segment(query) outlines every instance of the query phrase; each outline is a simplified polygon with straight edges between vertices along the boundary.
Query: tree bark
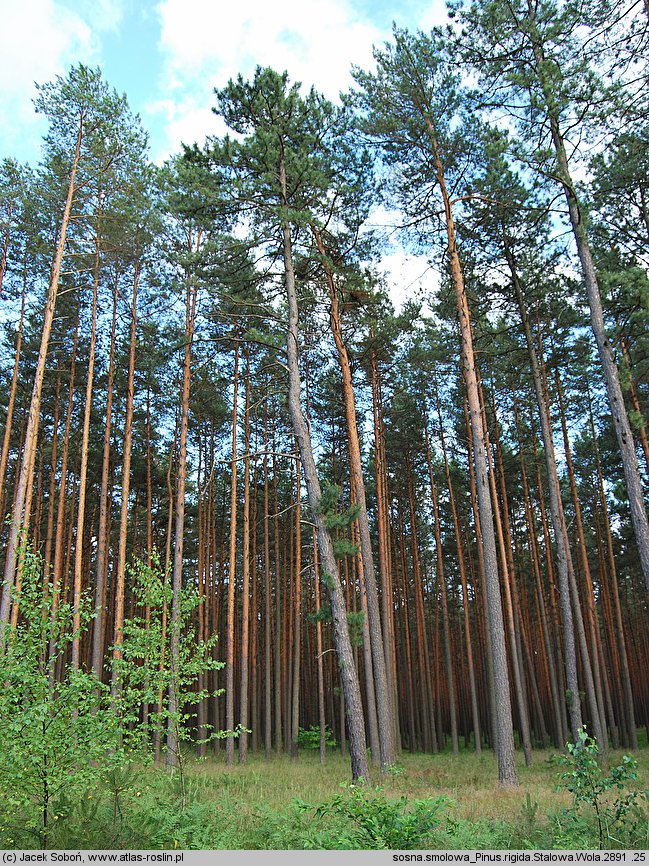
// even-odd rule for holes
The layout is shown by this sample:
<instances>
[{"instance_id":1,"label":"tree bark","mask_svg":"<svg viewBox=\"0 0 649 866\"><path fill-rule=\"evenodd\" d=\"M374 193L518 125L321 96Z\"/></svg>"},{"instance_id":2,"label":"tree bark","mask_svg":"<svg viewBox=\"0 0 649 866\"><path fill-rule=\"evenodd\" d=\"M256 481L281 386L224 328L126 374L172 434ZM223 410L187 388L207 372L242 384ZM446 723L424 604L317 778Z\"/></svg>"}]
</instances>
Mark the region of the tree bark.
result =
<instances>
[{"instance_id":1,"label":"tree bark","mask_svg":"<svg viewBox=\"0 0 649 866\"><path fill-rule=\"evenodd\" d=\"M245 350L246 368L244 423L244 492L242 523L242 544L243 548L242 565L242 587L240 661L240 696L239 707L240 729L238 741L238 759L240 764L247 761L249 713L249 671L250 659L249 655L250 609L250 456L250 359L249 348L246 344Z\"/></svg>"},{"instance_id":2,"label":"tree bark","mask_svg":"<svg viewBox=\"0 0 649 866\"><path fill-rule=\"evenodd\" d=\"M74 195L76 190L76 178L80 160L85 118L83 113L79 119L75 150L70 171L66 201L61 222L57 246L50 278L39 351L31 397L21 463L16 493L14 501L6 553L2 597L0 603L0 651L4 650L4 630L9 619L11 599L11 591L14 580L28 482L33 473L39 425L41 396L45 372L45 367L57 296L61 270Z\"/></svg>"},{"instance_id":3,"label":"tree bark","mask_svg":"<svg viewBox=\"0 0 649 866\"><path fill-rule=\"evenodd\" d=\"M322 495L312 448L310 435L301 405L301 389L298 350L299 342L299 321L291 236L289 225L285 220L282 225L285 284L288 307L287 362L289 381L288 405L293 431L298 444L311 511L316 528L324 581L328 589L332 613L333 627L348 724L352 774L354 780L369 780L369 774L360 687L351 646L346 614L346 608L332 541L319 508ZM285 165L282 159L279 167L283 206L288 204Z\"/></svg>"},{"instance_id":4,"label":"tree bark","mask_svg":"<svg viewBox=\"0 0 649 866\"><path fill-rule=\"evenodd\" d=\"M97 310L100 264L100 246L102 206L100 197L95 240L95 258L93 272L93 284L89 354L82 437L76 536L74 564L73 614L73 638L71 659L73 670L78 670L80 658L80 641L81 613L80 608L82 584L83 541L85 520L86 490L89 450L91 412L94 377L95 354L97 323Z\"/></svg>"},{"instance_id":5,"label":"tree bark","mask_svg":"<svg viewBox=\"0 0 649 866\"><path fill-rule=\"evenodd\" d=\"M426 118L429 129L438 182L444 203L450 270L456 297L462 344L462 354L472 437L478 501L484 553L485 573L494 674L495 708L497 723L497 753L499 783L503 786L514 786L518 784L515 758L507 658L492 509L486 461L486 442L479 396L469 309L462 270L456 241L451 199L446 187L443 169L430 119Z\"/></svg>"},{"instance_id":6,"label":"tree bark","mask_svg":"<svg viewBox=\"0 0 649 866\"><path fill-rule=\"evenodd\" d=\"M239 363L239 344L236 340L235 347L233 385L231 457L230 514L228 578L226 632L227 636L226 677L226 728L228 735L226 742L226 766L232 766L234 762L234 729L235 725L234 690L235 625L236 566L237 522L237 418L238 408L237 403L239 379L238 367Z\"/></svg>"},{"instance_id":7,"label":"tree bark","mask_svg":"<svg viewBox=\"0 0 649 866\"><path fill-rule=\"evenodd\" d=\"M358 522L364 582L366 592L368 619L374 686L377 710L381 768L384 773L397 761L393 735L394 723L391 710L393 702L388 679L379 600L369 526L356 415L355 399L349 357L343 337L341 316L336 283L319 230L313 225L312 230L327 280L330 299L330 325L336 347L341 374L350 466L350 481L354 499L359 508Z\"/></svg>"},{"instance_id":8,"label":"tree bark","mask_svg":"<svg viewBox=\"0 0 649 866\"><path fill-rule=\"evenodd\" d=\"M573 618L570 600L569 562L570 552L564 513L560 492L552 432L550 425L548 404L526 306L513 254L503 234L504 253L507 259L525 336L541 426L541 430L547 470L550 511L555 537L557 569L559 581L565 669L568 693L567 697L573 741L577 742L579 729L582 724L581 707L577 671L577 660Z\"/></svg>"},{"instance_id":9,"label":"tree bark","mask_svg":"<svg viewBox=\"0 0 649 866\"><path fill-rule=\"evenodd\" d=\"M191 384L191 368L197 297L197 280L187 271L186 278L184 352L182 374L180 430L175 510L175 521L170 628L170 673L168 699L167 752L166 759L167 765L175 767L180 763L178 736L180 721L178 717L180 710L179 699L181 604L185 518L185 494L187 467L187 446ZM197 252L201 242L201 232L197 232L195 244L190 228L187 240L187 250L189 254Z\"/></svg>"},{"instance_id":10,"label":"tree bark","mask_svg":"<svg viewBox=\"0 0 649 866\"><path fill-rule=\"evenodd\" d=\"M129 359L123 442L122 479L118 556L114 585L115 608L111 680L111 694L114 699L119 695L122 686L119 671L119 663L122 657L125 589L125 579L130 482L132 444L134 389L134 380L136 352L137 304L139 277L141 264L138 256L135 262L132 288Z\"/></svg>"},{"instance_id":11,"label":"tree bark","mask_svg":"<svg viewBox=\"0 0 649 866\"><path fill-rule=\"evenodd\" d=\"M469 601L465 559L463 545L451 477L446 445L437 384L435 379L435 396L439 427L439 432L444 462L446 479L453 522L462 591L468 673L471 702L472 723L474 734L474 746L477 754L481 754L481 735L472 641L469 608Z\"/></svg>"},{"instance_id":12,"label":"tree bark","mask_svg":"<svg viewBox=\"0 0 649 866\"><path fill-rule=\"evenodd\" d=\"M27 290L27 264L25 255L23 263L23 288L21 298L21 310L16 339L16 344L13 369L3 439L2 451L0 455L0 514L4 514L4 487L11 441L12 422L17 390L21 352Z\"/></svg>"},{"instance_id":13,"label":"tree bark","mask_svg":"<svg viewBox=\"0 0 649 866\"><path fill-rule=\"evenodd\" d=\"M619 374L605 325L600 291L582 206L572 178L552 87L544 71L547 64L542 45L537 37L532 37L532 43L539 79L545 102L552 140L557 160L559 178L567 203L570 222L581 266L590 312L591 326L596 342L610 409L623 466L633 527L646 586L649 592L649 523L645 506L644 493L633 436L624 401Z\"/></svg>"},{"instance_id":14,"label":"tree bark","mask_svg":"<svg viewBox=\"0 0 649 866\"><path fill-rule=\"evenodd\" d=\"M113 308L110 343L106 406L106 416L104 432L101 481L99 495L99 516L94 605L94 615L92 645L92 668L98 680L102 679L104 648L105 607L104 600L106 592L106 564L108 556L109 535L108 531L109 513L108 484L109 485L113 391L114 381L118 291L118 282L116 276L113 288Z\"/></svg>"}]
</instances>

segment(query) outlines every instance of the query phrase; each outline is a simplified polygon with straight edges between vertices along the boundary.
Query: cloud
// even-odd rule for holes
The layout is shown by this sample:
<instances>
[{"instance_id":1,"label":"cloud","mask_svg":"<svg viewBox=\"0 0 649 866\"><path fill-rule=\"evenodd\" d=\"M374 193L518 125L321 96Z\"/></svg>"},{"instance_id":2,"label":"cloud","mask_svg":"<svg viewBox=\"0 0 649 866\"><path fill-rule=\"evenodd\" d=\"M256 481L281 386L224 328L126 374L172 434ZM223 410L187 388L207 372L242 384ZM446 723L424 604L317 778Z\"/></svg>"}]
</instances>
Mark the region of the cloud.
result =
<instances>
[{"instance_id":1,"label":"cloud","mask_svg":"<svg viewBox=\"0 0 649 866\"><path fill-rule=\"evenodd\" d=\"M160 165L172 154L180 152L182 144L190 145L196 142L201 145L207 136L222 135L226 132L224 123L211 111L209 94L200 94L189 92L183 92L148 103L143 110L143 119L146 127L156 128L157 133L152 142L151 159ZM157 131L159 127L163 127L161 131Z\"/></svg>"},{"instance_id":2,"label":"cloud","mask_svg":"<svg viewBox=\"0 0 649 866\"><path fill-rule=\"evenodd\" d=\"M239 73L249 76L257 64L272 66L280 71L287 68L293 80L301 80L307 86L314 84L331 99L350 84L349 67L352 62L366 63L371 56L371 44L382 36L374 26L357 15L345 0L334 0L324 3L319 0L278 0L274 2L216 3L212 0L163 0L157 7L161 23L161 48L167 57L170 82L178 83L206 71L212 84L222 86L231 77Z\"/></svg>"},{"instance_id":3,"label":"cloud","mask_svg":"<svg viewBox=\"0 0 649 866\"><path fill-rule=\"evenodd\" d=\"M420 254L416 255L406 253L403 249L396 249L390 253L382 255L378 269L385 277L389 296L397 311L401 309L407 300L424 295L434 295L439 288L440 276L437 270L431 265L429 257Z\"/></svg>"},{"instance_id":4,"label":"cloud","mask_svg":"<svg viewBox=\"0 0 649 866\"><path fill-rule=\"evenodd\" d=\"M0 87L3 97L0 107L0 150L5 154L16 153L21 159L36 160L40 152L40 138L46 127L44 119L34 114L32 100L36 94L34 82L43 83L54 79L57 74L64 74L71 63L97 64L98 45L92 28L76 11L72 11L53 0L30 0L30 3L14 2L3 4L3 29L5 37L0 55Z\"/></svg>"},{"instance_id":5,"label":"cloud","mask_svg":"<svg viewBox=\"0 0 649 866\"><path fill-rule=\"evenodd\" d=\"M166 144L170 150L177 150L181 142L203 141L205 134L216 132L218 120L211 115L214 87L221 87L238 74L250 77L257 65L270 66L280 71L287 69L292 81L300 81L307 88L313 85L332 100L352 84L350 69L352 63L370 65L372 44L385 36L373 25L354 12L347 0L277 0L273 2L217 3L212 0L163 0L156 6L160 24L160 50L165 60L163 87L166 93L165 99L148 105L144 115L157 116L167 123Z\"/></svg>"},{"instance_id":6,"label":"cloud","mask_svg":"<svg viewBox=\"0 0 649 866\"><path fill-rule=\"evenodd\" d=\"M389 19L396 17L400 26L428 28L445 20L444 0L431 0L401 9L390 6L389 15L368 3L356 3L352 0L249 0L245 2L225 3L214 0L159 0L154 8L160 24L159 49L164 59L161 87L165 93L164 99L151 102L144 110L153 123L162 121L166 126L164 150L178 150L181 142L202 141L207 133L214 132L216 122L210 112L214 87L221 87L240 73L251 78L257 65L270 66L279 71L288 70L291 81L300 81L306 87L314 86L332 101L352 85L351 66L373 67L372 46L390 39Z\"/></svg>"}]
</instances>

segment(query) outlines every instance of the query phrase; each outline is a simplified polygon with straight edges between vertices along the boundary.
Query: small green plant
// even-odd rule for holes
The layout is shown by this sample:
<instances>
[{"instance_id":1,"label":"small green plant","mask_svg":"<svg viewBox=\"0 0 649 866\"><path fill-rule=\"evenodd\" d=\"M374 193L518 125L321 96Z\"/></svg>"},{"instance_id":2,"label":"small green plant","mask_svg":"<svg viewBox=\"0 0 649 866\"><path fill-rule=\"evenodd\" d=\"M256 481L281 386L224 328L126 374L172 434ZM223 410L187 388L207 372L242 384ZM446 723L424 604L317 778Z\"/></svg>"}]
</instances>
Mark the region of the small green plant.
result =
<instances>
[{"instance_id":1,"label":"small green plant","mask_svg":"<svg viewBox=\"0 0 649 866\"><path fill-rule=\"evenodd\" d=\"M133 591L138 603L134 607L148 611L146 616L136 614L124 622L121 655L115 663L121 686L121 714L123 721L130 720L132 729L140 734L140 745L147 749L151 740L160 742L170 730L173 734L166 741L174 743L171 763L179 773L182 792L181 809L185 808L185 758L182 746L188 742L196 742L193 729L196 721L196 707L200 701L216 693L204 687L209 671L222 668L224 664L213 657L218 636L214 635L203 641L198 641L193 623L196 609L201 602L197 591L183 587L180 596L179 614L175 623L170 620L172 594L169 577L160 566L158 553L154 550L150 564L136 559L130 568ZM201 742L228 735L236 736L239 732L216 732L206 725L201 734ZM178 630L176 665L172 664L172 629ZM170 701L166 698L173 684L176 696L175 709L170 708ZM140 708L144 705L150 707L146 723L140 722Z\"/></svg>"},{"instance_id":2,"label":"small green plant","mask_svg":"<svg viewBox=\"0 0 649 866\"><path fill-rule=\"evenodd\" d=\"M636 760L626 755L622 757L622 762L605 772L599 762L600 751L596 741L587 734L583 726L579 731L576 743L567 743L567 755L560 757L559 762L568 769L558 776L565 787L573 796L573 807L565 814L568 819L567 826L563 828L563 841L573 844L575 840L570 838L571 829L578 832L579 840L588 842L588 828L594 819L597 842L600 849L624 846L628 840L647 819L646 811L642 808L641 801L647 799L647 791L636 790L632 787L638 780ZM590 809L590 814L583 815L583 808Z\"/></svg>"},{"instance_id":3,"label":"small green plant","mask_svg":"<svg viewBox=\"0 0 649 866\"><path fill-rule=\"evenodd\" d=\"M524 801L516 819L511 824L507 833L507 843L502 847L507 847L519 849L538 848L544 848L547 840L547 829L539 823L539 802L533 799L531 794L527 791Z\"/></svg>"},{"instance_id":4,"label":"small green plant","mask_svg":"<svg viewBox=\"0 0 649 866\"><path fill-rule=\"evenodd\" d=\"M298 747L309 750L316 750L320 748L320 726L311 726L307 729L299 728L298 737ZM324 730L325 744L326 747L335 747L337 743L329 726L325 726Z\"/></svg>"},{"instance_id":5,"label":"small green plant","mask_svg":"<svg viewBox=\"0 0 649 866\"><path fill-rule=\"evenodd\" d=\"M72 801L84 791L96 785L107 768L128 761L128 756L119 744L119 722L111 711L109 690L92 675L64 663L74 636L72 605L60 599L57 589L42 579L43 565L41 557L26 547L20 555L22 586L19 599L20 613L16 626L7 628L5 650L0 656L0 716L3 722L3 736L0 745L0 813L6 816L0 834L0 844L30 847L36 842L46 849L65 819ZM81 605L81 629L85 628L90 618L89 604ZM58 667L61 676L53 680Z\"/></svg>"},{"instance_id":6,"label":"small green plant","mask_svg":"<svg viewBox=\"0 0 649 866\"><path fill-rule=\"evenodd\" d=\"M319 806L315 811L317 817L334 814L351 821L352 827L349 838L351 848L370 849L406 850L424 847L431 834L438 828L449 804L448 798L440 797L409 801L405 796L398 799L386 799L377 787L373 792L362 787L350 786L345 794L336 797L330 801Z\"/></svg>"}]
</instances>

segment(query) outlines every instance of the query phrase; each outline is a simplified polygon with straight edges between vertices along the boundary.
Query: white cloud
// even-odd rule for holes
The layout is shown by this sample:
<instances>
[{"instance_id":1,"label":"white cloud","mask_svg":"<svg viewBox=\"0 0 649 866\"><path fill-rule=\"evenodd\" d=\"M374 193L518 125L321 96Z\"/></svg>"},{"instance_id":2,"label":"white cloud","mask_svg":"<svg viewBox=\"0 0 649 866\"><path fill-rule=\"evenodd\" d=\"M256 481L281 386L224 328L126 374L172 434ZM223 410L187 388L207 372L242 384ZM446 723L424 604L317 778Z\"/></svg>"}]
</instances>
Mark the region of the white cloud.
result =
<instances>
[{"instance_id":1,"label":"white cloud","mask_svg":"<svg viewBox=\"0 0 649 866\"><path fill-rule=\"evenodd\" d=\"M385 276L389 296L398 312L406 301L417 298L422 292L429 296L438 290L440 279L438 271L431 265L428 257L424 255L415 255L406 253L403 249L395 249L392 253L382 254L379 269Z\"/></svg>"},{"instance_id":2,"label":"white cloud","mask_svg":"<svg viewBox=\"0 0 649 866\"><path fill-rule=\"evenodd\" d=\"M161 22L161 48L168 57L170 80L186 80L206 71L212 84L221 85L240 72L246 76L253 72L256 65L268 65L281 70L288 68L291 78L307 85L314 84L331 99L350 84L349 68L352 62L365 63L371 56L371 44L382 36L377 29L354 13L345 0L278 0L274 2L216 3L212 0L163 0L157 7Z\"/></svg>"},{"instance_id":3,"label":"white cloud","mask_svg":"<svg viewBox=\"0 0 649 866\"><path fill-rule=\"evenodd\" d=\"M162 0L157 7L161 27L160 48L165 58L164 86L168 99L149 105L144 114L164 116L167 123L166 137L170 151L177 150L181 142L202 141L207 133L216 133L218 121L211 115L210 106L214 104L213 88L224 86L228 79L241 73L246 77L252 76L257 65L273 67L279 71L288 70L292 81L301 81L306 88L313 85L332 100L351 85L351 63L370 65L372 44L381 40L381 32L354 12L346 0L275 0L274 4L256 0L252 2L227 4L206 0Z\"/></svg>"},{"instance_id":4,"label":"white cloud","mask_svg":"<svg viewBox=\"0 0 649 866\"><path fill-rule=\"evenodd\" d=\"M381 29L355 8L354 0L250 0L226 4L217 0L160 0L155 7L160 24L160 47L165 64L161 85L172 108L160 101L150 103L144 113L167 124L166 141L170 151L178 150L181 142L202 141L207 133L215 131L215 119L210 116L209 108L214 102L212 88L225 86L228 79L239 74L249 78L257 65L270 66L280 71L287 69L292 81L301 81L305 87L314 86L332 100L352 85L351 66L373 67L372 46L390 38L390 29ZM445 20L444 0L431 0L419 21L401 20L399 24L426 29ZM407 5L395 4L395 18L410 18Z\"/></svg>"},{"instance_id":5,"label":"white cloud","mask_svg":"<svg viewBox=\"0 0 649 866\"><path fill-rule=\"evenodd\" d=\"M225 125L211 110L209 98L204 95L188 92L150 102L143 110L143 119L147 127L149 118L157 126L163 126L163 132L156 137L156 143L151 155L153 161L160 164L172 154L179 152L182 144L190 145L197 142L200 146L208 135L223 135L226 130Z\"/></svg>"},{"instance_id":6,"label":"white cloud","mask_svg":"<svg viewBox=\"0 0 649 866\"><path fill-rule=\"evenodd\" d=\"M2 15L4 37L0 61L0 87L3 97L0 107L0 150L5 154L15 154L34 162L40 151L40 138L46 127L45 121L34 114L32 100L36 94L34 82L43 83L55 78L57 74L65 74L68 66L74 62L97 63L98 49L93 30L76 11L72 11L51 0L30 0L30 2L3 2Z\"/></svg>"}]
</instances>

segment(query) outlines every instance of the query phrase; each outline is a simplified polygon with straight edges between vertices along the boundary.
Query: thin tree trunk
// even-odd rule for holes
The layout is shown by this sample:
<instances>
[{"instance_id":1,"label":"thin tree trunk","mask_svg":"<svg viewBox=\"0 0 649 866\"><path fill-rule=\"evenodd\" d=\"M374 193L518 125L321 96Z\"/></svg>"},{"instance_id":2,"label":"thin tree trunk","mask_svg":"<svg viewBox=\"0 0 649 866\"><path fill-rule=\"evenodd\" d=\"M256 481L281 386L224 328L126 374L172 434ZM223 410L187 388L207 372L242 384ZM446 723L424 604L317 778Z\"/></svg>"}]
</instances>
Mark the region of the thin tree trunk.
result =
<instances>
[{"instance_id":1,"label":"thin tree trunk","mask_svg":"<svg viewBox=\"0 0 649 866\"><path fill-rule=\"evenodd\" d=\"M328 589L332 613L334 636L337 653L348 724L352 776L354 780L369 780L369 773L360 687L352 650L348 628L345 603L332 541L319 508L322 495L312 448L310 435L301 405L301 389L298 350L299 342L298 307L293 260L291 235L288 223L284 222L282 227L283 235L283 254L285 274L285 284L288 306L287 359L289 382L288 405L294 434L298 444L311 511L316 528L324 579ZM285 165L282 157L279 168L283 205L287 205L287 183Z\"/></svg>"},{"instance_id":2,"label":"thin tree trunk","mask_svg":"<svg viewBox=\"0 0 649 866\"><path fill-rule=\"evenodd\" d=\"M120 694L122 686L119 669L122 655L124 612L128 515L132 445L135 361L136 356L137 299L141 263L137 257L134 268L130 317L130 342L123 444L121 505L119 532L118 557L114 580L114 630L111 679L111 694L114 699Z\"/></svg>"},{"instance_id":3,"label":"thin tree trunk","mask_svg":"<svg viewBox=\"0 0 649 866\"><path fill-rule=\"evenodd\" d=\"M484 429L489 483L493 505L493 513L502 572L507 632L509 636L511 655L511 665L514 681L514 691L519 713L520 730L526 766L530 766L532 758L528 708L524 685L522 668L519 658L519 644L515 621L511 587L514 577L507 554L503 524L499 508L494 469L489 438L482 386L478 377L478 388Z\"/></svg>"},{"instance_id":4,"label":"thin tree trunk","mask_svg":"<svg viewBox=\"0 0 649 866\"><path fill-rule=\"evenodd\" d=\"M495 710L497 719L497 753L499 783L504 786L516 786L518 782L515 759L512 716L509 687L509 677L494 531L493 516L486 461L486 443L479 397L469 308L456 241L451 199L446 187L443 168L430 118L426 117L431 141L438 182L444 203L450 270L456 297L462 343L462 354L473 444L478 504L482 534L492 654L493 658Z\"/></svg>"},{"instance_id":5,"label":"thin tree trunk","mask_svg":"<svg viewBox=\"0 0 649 866\"><path fill-rule=\"evenodd\" d=\"M472 723L474 734L474 746L477 754L481 754L481 742L480 723L474 665L473 651L469 610L469 601L464 552L449 464L444 433L444 427L441 412L441 408L436 380L434 380L435 396L439 427L439 432L443 455L446 479L452 515L462 590L464 622L468 672L471 703Z\"/></svg>"},{"instance_id":6,"label":"thin tree trunk","mask_svg":"<svg viewBox=\"0 0 649 866\"><path fill-rule=\"evenodd\" d=\"M431 500L433 507L434 532L436 553L436 575L441 599L444 646L451 730L451 740L453 754L459 754L459 748L455 683L452 659L451 638L446 586L443 563L443 556L437 490L437 486L435 482L427 426L424 431L426 455L429 477Z\"/></svg>"},{"instance_id":7,"label":"thin tree trunk","mask_svg":"<svg viewBox=\"0 0 649 866\"><path fill-rule=\"evenodd\" d=\"M577 489L570 445L565 415L562 388L558 369L555 369L555 378L567 469L575 517L575 522L582 569L586 588L588 621L591 640L593 669L596 696L601 720L602 739L601 748L606 752L608 743L608 735L606 731L606 722L605 707L599 659L600 659L599 647L600 639L593 585L587 553L581 510Z\"/></svg>"},{"instance_id":8,"label":"thin tree trunk","mask_svg":"<svg viewBox=\"0 0 649 866\"><path fill-rule=\"evenodd\" d=\"M626 726L627 730L626 745L633 750L638 750L638 745L633 694L622 614L619 595L617 572L615 563L609 517L602 477L601 464L589 394L590 426L597 473L597 485L604 526L608 564L610 592L613 603L613 610L615 618L615 629L620 661L620 669L624 698Z\"/></svg>"},{"instance_id":9,"label":"thin tree trunk","mask_svg":"<svg viewBox=\"0 0 649 866\"><path fill-rule=\"evenodd\" d=\"M273 422L273 487L274 531L273 537L275 556L275 629L273 646L274 650L274 702L275 724L275 750L278 755L282 752L282 711L281 707L282 683L281 605L282 599L281 585L279 515L278 492L278 479L276 455L277 447L277 419L274 415Z\"/></svg>"},{"instance_id":10,"label":"thin tree trunk","mask_svg":"<svg viewBox=\"0 0 649 866\"><path fill-rule=\"evenodd\" d=\"M40 417L40 408L46 361L57 296L62 263L64 255L73 199L76 188L76 178L80 160L85 116L80 115L75 148L70 173L66 201L60 227L58 242L50 279L38 357L35 373L16 493L14 501L6 552L2 596L0 603L0 652L4 647L4 631L10 615L11 591L14 580L28 482L33 473Z\"/></svg>"},{"instance_id":11,"label":"thin tree trunk","mask_svg":"<svg viewBox=\"0 0 649 866\"><path fill-rule=\"evenodd\" d=\"M272 752L272 704L271 681L271 608L270 555L270 532L268 461L269 440L268 435L268 396L266 391L264 405L264 459L263 463L264 481L264 688L265 692L264 733L264 739L265 759L270 759Z\"/></svg>"},{"instance_id":12,"label":"thin tree trunk","mask_svg":"<svg viewBox=\"0 0 649 866\"><path fill-rule=\"evenodd\" d=\"M386 772L397 760L393 734L394 724L391 709L393 701L389 686L382 630L380 608L369 527L356 415L355 399L348 353L343 339L341 316L336 283L320 233L316 227L311 226L328 282L330 301L330 325L336 347L341 374L350 466L350 480L354 498L359 508L358 521L364 582L366 591L369 632L377 711L382 772Z\"/></svg>"},{"instance_id":13,"label":"thin tree trunk","mask_svg":"<svg viewBox=\"0 0 649 866\"><path fill-rule=\"evenodd\" d=\"M489 741L495 753L498 733L498 724L496 715L493 655L491 648L491 630L489 624L489 609L486 588L484 553L476 487L469 413L466 395L463 401L463 408L467 433L467 449L471 506L473 515L476 539L476 553L477 559L476 578L474 582L476 589L476 595L480 597L486 661L487 695Z\"/></svg>"},{"instance_id":14,"label":"thin tree trunk","mask_svg":"<svg viewBox=\"0 0 649 866\"><path fill-rule=\"evenodd\" d=\"M109 535L108 531L109 515L109 507L108 488L110 472L111 433L116 337L118 292L118 281L116 276L113 291L113 309L110 342L105 424L104 433L101 482L99 496L99 523L98 530L96 571L92 649L92 668L97 679L101 680L103 667L104 649L106 577L106 567L108 556Z\"/></svg>"},{"instance_id":15,"label":"thin tree trunk","mask_svg":"<svg viewBox=\"0 0 649 866\"><path fill-rule=\"evenodd\" d=\"M168 697L167 751L166 764L177 768L180 763L178 736L180 724L179 714L181 710L179 693L180 659L181 600L183 564L183 550L185 519L185 492L187 468L187 445L191 383L191 367L197 296L197 280L187 271L186 276L186 307L181 403L179 450L176 492L174 546L172 578L172 592L170 624L170 673ZM202 233L197 233L195 245L190 229L187 241L188 253L196 253L200 247Z\"/></svg>"},{"instance_id":16,"label":"thin tree trunk","mask_svg":"<svg viewBox=\"0 0 649 866\"><path fill-rule=\"evenodd\" d=\"M633 436L624 401L619 374L610 341L606 333L600 290L588 236L587 223L571 174L563 134L560 127L556 98L545 71L547 64L542 45L535 39L533 46L537 69L545 101L552 140L557 160L559 179L563 189L568 207L569 217L581 266L590 312L590 319L605 383L609 405L623 466L634 532L645 582L649 592L649 523L645 506L644 493Z\"/></svg>"},{"instance_id":17,"label":"thin tree trunk","mask_svg":"<svg viewBox=\"0 0 649 866\"><path fill-rule=\"evenodd\" d=\"M317 672L318 694L318 712L320 736L320 763L324 764L326 759L326 731L325 698L323 652L322 623L319 614L321 609L320 590L320 583L318 575L318 551L315 527L312 531L313 555L313 566L315 597L316 631Z\"/></svg>"},{"instance_id":18,"label":"thin tree trunk","mask_svg":"<svg viewBox=\"0 0 649 866\"><path fill-rule=\"evenodd\" d=\"M227 635L226 678L226 728L228 735L226 742L226 765L231 767L234 763L234 680L235 626L236 563L237 499L237 403L239 379L239 345L238 340L235 344L233 388L231 455L230 516L227 609L226 631Z\"/></svg>"},{"instance_id":19,"label":"thin tree trunk","mask_svg":"<svg viewBox=\"0 0 649 866\"><path fill-rule=\"evenodd\" d=\"M554 531L561 606L564 656L572 737L577 743L578 731L582 724L581 706L577 673L577 660L573 618L570 600L569 558L570 552L564 513L560 492L552 432L550 424L547 395L544 389L536 350L522 290L513 254L503 234L504 250L508 263L526 340L539 415L547 470L550 511Z\"/></svg>"},{"instance_id":20,"label":"thin tree trunk","mask_svg":"<svg viewBox=\"0 0 649 866\"><path fill-rule=\"evenodd\" d=\"M66 418L64 430L61 464L61 476L57 506L56 527L56 532L54 544L54 551L52 581L52 597L50 607L50 615L53 622L56 616L61 597L61 586L64 570L65 526L67 503L68 464L70 441L70 434L73 406L74 386L79 329L80 325L78 312L70 366L70 372ZM49 648L49 659L53 659L56 647L55 643L51 638ZM70 516L71 522L73 516L71 511Z\"/></svg>"},{"instance_id":21,"label":"thin tree trunk","mask_svg":"<svg viewBox=\"0 0 649 866\"><path fill-rule=\"evenodd\" d=\"M100 247L102 207L100 198L95 241L95 254L91 318L91 327L82 437L76 535L75 556L74 561L73 620L72 666L75 671L79 668L80 653L81 601L82 579L83 544L85 517L87 472L88 466L91 412L94 377L97 318L97 309L100 263Z\"/></svg>"},{"instance_id":22,"label":"thin tree trunk","mask_svg":"<svg viewBox=\"0 0 649 866\"><path fill-rule=\"evenodd\" d=\"M299 458L296 462L295 530L295 555L294 559L295 569L295 578L294 582L295 594L295 618L293 634L293 671L291 711L290 724L290 754L293 759L297 758L298 748L300 698L301 636L302 594L301 585L301 493L301 480Z\"/></svg>"},{"instance_id":23,"label":"thin tree trunk","mask_svg":"<svg viewBox=\"0 0 649 866\"><path fill-rule=\"evenodd\" d=\"M392 701L393 739L396 755L400 751L401 741L399 721L395 648L395 636L392 575L390 565L389 521L388 514L387 474L385 466L384 439L382 432L381 403L381 392L376 352L371 352L371 374L374 432L376 497L379 569L381 580L381 594L383 637L389 693Z\"/></svg>"},{"instance_id":24,"label":"thin tree trunk","mask_svg":"<svg viewBox=\"0 0 649 866\"><path fill-rule=\"evenodd\" d=\"M242 528L243 532L242 539L243 552L242 561L242 587L240 659L240 704L239 708L240 730L238 741L238 761L243 764L247 759L248 741L249 662L249 649L250 613L249 609L250 577L250 361L249 346L245 346L246 371L244 425L244 492Z\"/></svg>"},{"instance_id":25,"label":"thin tree trunk","mask_svg":"<svg viewBox=\"0 0 649 866\"><path fill-rule=\"evenodd\" d=\"M21 310L16 339L16 345L14 359L14 364L9 395L3 440L2 451L0 457L0 506L2 510L0 513L4 515L4 487L11 441L12 422L17 390L22 341L23 329L27 291L27 265L25 256L23 262L23 286L21 298Z\"/></svg>"},{"instance_id":26,"label":"thin tree trunk","mask_svg":"<svg viewBox=\"0 0 649 866\"><path fill-rule=\"evenodd\" d=\"M414 478L408 450L406 456L406 468L411 530L411 545L413 568L413 588L415 607L415 617L420 667L420 680L418 694L420 698L423 724L423 747L425 751L437 752L439 747L434 712L434 698L430 663L431 655L426 624L420 563L416 512Z\"/></svg>"}]
</instances>

